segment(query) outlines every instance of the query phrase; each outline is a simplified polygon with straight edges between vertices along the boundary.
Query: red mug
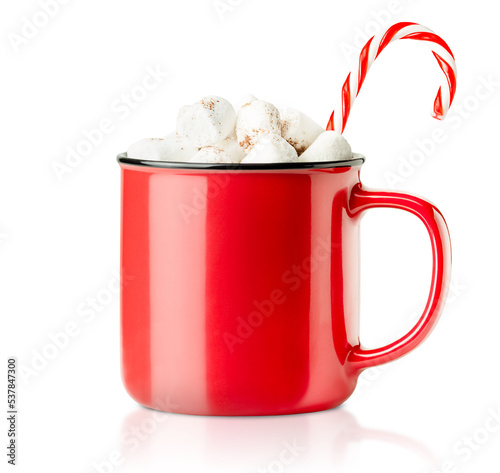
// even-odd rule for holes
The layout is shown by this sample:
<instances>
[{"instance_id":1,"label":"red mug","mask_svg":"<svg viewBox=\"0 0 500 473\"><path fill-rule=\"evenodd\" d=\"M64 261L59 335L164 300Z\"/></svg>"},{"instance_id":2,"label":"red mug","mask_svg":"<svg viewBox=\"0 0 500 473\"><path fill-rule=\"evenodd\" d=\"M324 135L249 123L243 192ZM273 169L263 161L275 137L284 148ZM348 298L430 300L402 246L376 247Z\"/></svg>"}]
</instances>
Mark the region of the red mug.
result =
<instances>
[{"instance_id":1,"label":"red mug","mask_svg":"<svg viewBox=\"0 0 500 473\"><path fill-rule=\"evenodd\" d=\"M118 156L122 177L121 269L122 275L121 311L122 371L125 388L138 403L151 408L172 412L207 415L269 415L303 413L337 407L351 395L362 370L403 356L422 342L433 328L444 304L450 274L451 254L449 234L442 213L428 201L407 194L365 189L360 182L360 171L364 158L357 154L351 161L311 163L291 163L232 165L160 162L131 159L124 154ZM415 214L425 225L431 240L433 267L430 291L425 310L415 326L399 340L378 349L365 350L359 340L359 236L361 215L368 209L381 207L398 208Z\"/></svg>"}]
</instances>

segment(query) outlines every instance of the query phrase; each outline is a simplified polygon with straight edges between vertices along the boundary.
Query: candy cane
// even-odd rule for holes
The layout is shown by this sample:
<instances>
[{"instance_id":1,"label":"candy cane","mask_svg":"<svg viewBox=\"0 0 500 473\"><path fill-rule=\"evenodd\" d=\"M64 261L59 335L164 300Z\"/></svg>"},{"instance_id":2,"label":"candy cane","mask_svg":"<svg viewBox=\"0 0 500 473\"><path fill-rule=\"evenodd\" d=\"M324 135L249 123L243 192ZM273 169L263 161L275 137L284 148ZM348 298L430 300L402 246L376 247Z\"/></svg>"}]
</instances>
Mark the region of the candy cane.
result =
<instances>
[{"instance_id":1,"label":"candy cane","mask_svg":"<svg viewBox=\"0 0 500 473\"><path fill-rule=\"evenodd\" d=\"M343 132L353 104L365 79L367 73L374 61L386 46L397 39L410 39L422 41L430 48L444 75L443 82L439 89L435 99L432 113L433 117L442 120L446 115L455 95L457 71L453 54L445 41L431 30L416 23L400 22L390 27L384 32L372 37L363 48L360 54L358 66L349 73L342 87L341 101L342 105L341 113L332 112L326 130L339 130Z\"/></svg>"}]
</instances>

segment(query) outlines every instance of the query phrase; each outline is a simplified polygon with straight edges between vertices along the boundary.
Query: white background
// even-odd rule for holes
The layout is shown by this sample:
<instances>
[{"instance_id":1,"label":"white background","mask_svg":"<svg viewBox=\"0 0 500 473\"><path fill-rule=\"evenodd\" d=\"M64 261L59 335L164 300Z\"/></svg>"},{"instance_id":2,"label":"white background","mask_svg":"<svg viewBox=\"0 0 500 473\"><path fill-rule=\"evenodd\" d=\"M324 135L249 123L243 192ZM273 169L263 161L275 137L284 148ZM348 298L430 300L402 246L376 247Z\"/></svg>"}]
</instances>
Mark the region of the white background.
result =
<instances>
[{"instance_id":1,"label":"white background","mask_svg":"<svg viewBox=\"0 0 500 473\"><path fill-rule=\"evenodd\" d=\"M16 356L20 365L33 370L19 380L18 467L19 472L164 472L256 472L260 471L321 472L493 472L500 467L499 293L498 130L500 76L497 23L493 2L394 0L346 2L319 0L222 0L229 8L217 11L211 0L183 1L68 1L42 27L28 27L26 21L44 22L38 0L4 3L0 16L2 64L0 95L2 149L0 233L1 380L6 385L6 357ZM433 57L423 45L410 41L393 44L376 60L353 109L345 134L354 150L367 156L361 177L366 186L397 189L422 195L437 204L447 219L453 243L453 275L449 300L437 328L423 346L402 360L364 373L354 394L342 407L322 413L272 418L211 418L156 414L137 405L122 388L119 369L119 308L116 294L89 320L78 315L78 309L113 283L119 264L119 169L114 156L142 137L165 135L174 129L177 108L210 93L223 96L236 103L249 92L265 100L298 108L325 125L355 54L348 53L365 43L360 37L396 21L414 21L426 25L445 38L455 54L459 71L457 96L447 121L438 122L428 115L441 77ZM423 226L413 217L400 211L369 211L362 224L362 342L371 348L394 340L409 329L424 306L430 278L430 246ZM112 130L58 181L54 168L104 119ZM148 67L170 72L155 88L125 108L117 102L142 82ZM285 466L277 463L286 441L301 446L293 462ZM76 332L55 354L50 339L66 329L68 322ZM7 424L1 422L2 472L6 463ZM438 127L444 132L442 143L428 143ZM429 153L418 155L418 142L426 141Z\"/></svg>"}]
</instances>

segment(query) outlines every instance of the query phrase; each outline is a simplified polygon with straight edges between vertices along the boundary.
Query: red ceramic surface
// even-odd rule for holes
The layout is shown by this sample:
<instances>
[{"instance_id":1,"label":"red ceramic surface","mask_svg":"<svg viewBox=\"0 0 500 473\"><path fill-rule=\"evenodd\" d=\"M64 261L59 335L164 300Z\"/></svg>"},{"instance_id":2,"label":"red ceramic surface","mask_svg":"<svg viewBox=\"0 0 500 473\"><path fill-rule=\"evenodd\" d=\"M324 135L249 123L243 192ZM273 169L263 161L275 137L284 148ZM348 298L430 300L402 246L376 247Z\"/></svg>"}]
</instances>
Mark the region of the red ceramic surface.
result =
<instances>
[{"instance_id":1,"label":"red ceramic surface","mask_svg":"<svg viewBox=\"0 0 500 473\"><path fill-rule=\"evenodd\" d=\"M366 368L402 356L424 340L436 322L444 301L450 269L450 242L445 222L439 211L425 200L404 194L366 190L359 182L360 161L338 167L279 169L239 169L167 168L122 161L122 281L121 308L123 381L129 393L139 404L161 410L192 414L219 415L264 415L301 413L331 408L344 402L354 390L359 373ZM376 350L363 350L359 340L359 222L365 210L376 207L391 207L409 211L420 218L430 234L434 264L430 294L426 309L415 327L398 341Z\"/></svg>"}]
</instances>

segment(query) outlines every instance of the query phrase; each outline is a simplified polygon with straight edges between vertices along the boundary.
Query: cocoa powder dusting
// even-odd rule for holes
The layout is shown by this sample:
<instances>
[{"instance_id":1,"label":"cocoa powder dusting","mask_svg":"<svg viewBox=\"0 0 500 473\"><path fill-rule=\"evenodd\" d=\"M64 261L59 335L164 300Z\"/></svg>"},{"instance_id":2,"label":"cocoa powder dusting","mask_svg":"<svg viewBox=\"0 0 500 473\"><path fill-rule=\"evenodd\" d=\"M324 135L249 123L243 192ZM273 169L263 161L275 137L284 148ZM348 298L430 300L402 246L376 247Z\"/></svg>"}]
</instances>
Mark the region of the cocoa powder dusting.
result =
<instances>
[{"instance_id":1,"label":"cocoa powder dusting","mask_svg":"<svg viewBox=\"0 0 500 473\"><path fill-rule=\"evenodd\" d=\"M282 133L283 135L287 133L290 125L290 122L287 120L285 120L281 122L281 127Z\"/></svg>"},{"instance_id":2,"label":"cocoa powder dusting","mask_svg":"<svg viewBox=\"0 0 500 473\"><path fill-rule=\"evenodd\" d=\"M251 138L249 135L245 135L243 140L242 140L238 142L239 146L243 148L243 149L247 149L251 147L253 143L252 142Z\"/></svg>"},{"instance_id":3,"label":"cocoa powder dusting","mask_svg":"<svg viewBox=\"0 0 500 473\"><path fill-rule=\"evenodd\" d=\"M216 100L212 99L206 99L206 98L201 100L201 104L207 109L213 111L215 110L215 106Z\"/></svg>"},{"instance_id":4,"label":"cocoa powder dusting","mask_svg":"<svg viewBox=\"0 0 500 473\"><path fill-rule=\"evenodd\" d=\"M259 129L252 129L248 131L251 133L244 135L244 136L243 140L239 141L238 142L239 146L245 149L248 149L252 147L256 144L255 141L258 136L258 135L269 134L268 130L261 128Z\"/></svg>"},{"instance_id":5,"label":"cocoa powder dusting","mask_svg":"<svg viewBox=\"0 0 500 473\"><path fill-rule=\"evenodd\" d=\"M223 150L220 148L216 146L210 145L205 148L208 149L213 152L213 154L220 156L219 155L223 154Z\"/></svg>"}]
</instances>

